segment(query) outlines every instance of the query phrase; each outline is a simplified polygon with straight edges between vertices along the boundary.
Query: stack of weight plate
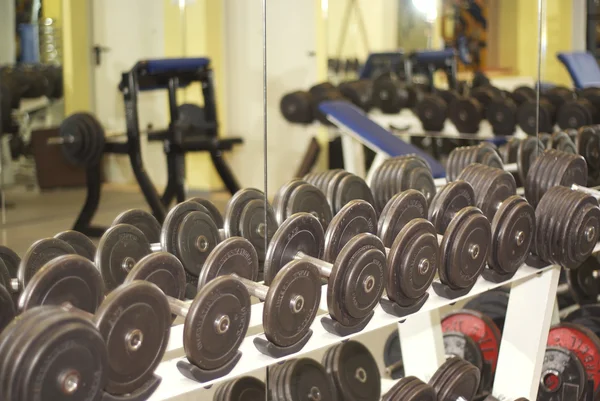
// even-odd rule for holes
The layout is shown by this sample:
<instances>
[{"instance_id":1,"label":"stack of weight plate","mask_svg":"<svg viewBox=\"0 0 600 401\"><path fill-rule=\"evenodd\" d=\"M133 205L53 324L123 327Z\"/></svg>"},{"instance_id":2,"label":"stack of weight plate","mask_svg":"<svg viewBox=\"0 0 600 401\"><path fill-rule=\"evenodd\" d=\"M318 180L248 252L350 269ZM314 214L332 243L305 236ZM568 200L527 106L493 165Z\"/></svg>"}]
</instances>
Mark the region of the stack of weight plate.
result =
<instances>
[{"instance_id":1,"label":"stack of weight plate","mask_svg":"<svg viewBox=\"0 0 600 401\"><path fill-rule=\"evenodd\" d=\"M366 201L375 207L375 202L371 190L363 179L342 169L335 169L322 172L308 174L302 179L318 188L325 194L334 215L346 204L352 200L361 199Z\"/></svg>"},{"instance_id":2,"label":"stack of weight plate","mask_svg":"<svg viewBox=\"0 0 600 401\"><path fill-rule=\"evenodd\" d=\"M415 155L407 155L391 158L386 160L374 171L370 185L375 201L375 206L380 214L389 200L397 193L410 189L415 189L423 193L429 204L436 192L436 189L433 177L429 166L426 161Z\"/></svg>"}]
</instances>

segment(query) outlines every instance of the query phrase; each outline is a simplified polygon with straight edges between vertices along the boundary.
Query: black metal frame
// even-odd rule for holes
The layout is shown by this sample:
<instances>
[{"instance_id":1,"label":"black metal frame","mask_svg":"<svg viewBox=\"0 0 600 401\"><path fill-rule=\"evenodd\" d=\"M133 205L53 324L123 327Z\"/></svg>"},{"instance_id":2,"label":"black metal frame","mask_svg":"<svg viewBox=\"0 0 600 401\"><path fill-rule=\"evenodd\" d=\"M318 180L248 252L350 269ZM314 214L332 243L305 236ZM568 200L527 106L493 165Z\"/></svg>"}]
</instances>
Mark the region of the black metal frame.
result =
<instances>
[{"instance_id":1,"label":"black metal frame","mask_svg":"<svg viewBox=\"0 0 600 401\"><path fill-rule=\"evenodd\" d=\"M130 71L123 73L119 88L123 95L125 108L127 141L123 143L105 143L104 153L127 154L136 179L153 214L161 222L165 219L167 209L174 198L178 203L186 200L185 185L186 170L185 165L185 154L190 152L206 151L210 153L213 164L227 188L233 194L241 188L223 156L224 152L232 149L234 145L242 143L242 138L218 138L218 128L213 76L213 72L209 66L193 71L178 71L148 75L145 62L138 62ZM148 134L148 141L162 141L167 161L168 179L166 187L161 197L152 183L144 167L141 152L141 137L138 112L138 95L141 90L168 89L170 122L167 130ZM184 132L178 125L179 113L177 101L177 88L188 86L191 82L200 82L204 99L204 113L206 124L201 127L194 127L194 132L189 132L189 128ZM101 185L101 169L99 164L87 168L87 198L73 228L90 236L101 236L105 229L91 225L91 221L99 205Z\"/></svg>"}]
</instances>

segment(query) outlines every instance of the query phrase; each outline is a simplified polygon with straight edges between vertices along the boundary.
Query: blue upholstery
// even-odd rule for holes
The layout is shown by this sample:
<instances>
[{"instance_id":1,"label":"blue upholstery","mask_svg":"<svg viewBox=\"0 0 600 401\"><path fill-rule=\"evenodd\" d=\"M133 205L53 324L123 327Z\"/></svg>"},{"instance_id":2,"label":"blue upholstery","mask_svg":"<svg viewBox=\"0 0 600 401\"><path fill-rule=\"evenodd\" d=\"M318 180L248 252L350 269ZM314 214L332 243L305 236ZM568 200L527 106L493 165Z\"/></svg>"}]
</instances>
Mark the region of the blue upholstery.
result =
<instances>
[{"instance_id":1,"label":"blue upholstery","mask_svg":"<svg viewBox=\"0 0 600 401\"><path fill-rule=\"evenodd\" d=\"M418 51L414 52L412 57L414 61L418 64L433 64L438 65L443 64L449 59L453 59L456 53L454 49L450 48L442 50L426 50Z\"/></svg>"},{"instance_id":2,"label":"blue upholstery","mask_svg":"<svg viewBox=\"0 0 600 401\"><path fill-rule=\"evenodd\" d=\"M559 53L557 56L558 60L564 64L570 75L574 85L578 89L582 89L588 87L600 87L600 68L595 58L591 53L585 52L572 52L570 53Z\"/></svg>"},{"instance_id":3,"label":"blue upholstery","mask_svg":"<svg viewBox=\"0 0 600 401\"><path fill-rule=\"evenodd\" d=\"M407 143L373 121L361 110L355 106L345 101L326 101L319 104L319 110L328 116L328 118L338 127L343 129L365 145L375 151L384 153L392 157L410 154L416 154L424 158L430 166L434 177L436 178L445 176L445 171L442 165L432 157L420 149L412 145Z\"/></svg>"},{"instance_id":4,"label":"blue upholstery","mask_svg":"<svg viewBox=\"0 0 600 401\"><path fill-rule=\"evenodd\" d=\"M170 58L168 59L158 59L141 61L138 65L145 70L145 72L151 75L166 73L187 72L192 72L208 66L210 62L210 58Z\"/></svg>"}]
</instances>

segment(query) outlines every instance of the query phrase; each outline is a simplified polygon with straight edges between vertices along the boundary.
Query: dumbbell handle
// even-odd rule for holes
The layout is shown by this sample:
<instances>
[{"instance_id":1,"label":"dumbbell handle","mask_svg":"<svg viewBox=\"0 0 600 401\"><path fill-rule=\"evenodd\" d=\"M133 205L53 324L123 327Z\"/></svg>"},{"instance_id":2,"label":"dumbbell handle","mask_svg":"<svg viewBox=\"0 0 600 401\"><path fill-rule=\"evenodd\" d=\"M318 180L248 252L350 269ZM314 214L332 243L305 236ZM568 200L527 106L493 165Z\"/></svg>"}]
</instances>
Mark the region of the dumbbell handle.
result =
<instances>
[{"instance_id":1,"label":"dumbbell handle","mask_svg":"<svg viewBox=\"0 0 600 401\"><path fill-rule=\"evenodd\" d=\"M517 173L518 171L518 167L517 163L508 163L510 164L506 164L503 166L503 170L510 173ZM447 178L437 178L435 179L434 180L434 185L437 187L441 187L447 184L448 183L446 179Z\"/></svg>"},{"instance_id":2,"label":"dumbbell handle","mask_svg":"<svg viewBox=\"0 0 600 401\"><path fill-rule=\"evenodd\" d=\"M50 145L58 145L74 143L75 141L75 137L71 135L65 135L67 136L62 136L52 137L48 139L47 140L47 144Z\"/></svg>"},{"instance_id":3,"label":"dumbbell handle","mask_svg":"<svg viewBox=\"0 0 600 401\"><path fill-rule=\"evenodd\" d=\"M16 278L11 278L10 283L10 291L13 293L18 293L21 289L21 285L18 279Z\"/></svg>"},{"instance_id":4,"label":"dumbbell handle","mask_svg":"<svg viewBox=\"0 0 600 401\"><path fill-rule=\"evenodd\" d=\"M294 259L307 261L311 263L317 267L321 276L327 278L331 275L333 264L311 256L307 255L303 252L299 252L295 255Z\"/></svg>"},{"instance_id":5,"label":"dumbbell handle","mask_svg":"<svg viewBox=\"0 0 600 401\"><path fill-rule=\"evenodd\" d=\"M575 184L574 183L571 187L572 190L574 190L585 193L592 196L596 198L600 198L600 192L598 189L594 188L589 188L585 187Z\"/></svg>"},{"instance_id":6,"label":"dumbbell handle","mask_svg":"<svg viewBox=\"0 0 600 401\"><path fill-rule=\"evenodd\" d=\"M269 288L268 286L255 282L246 278L241 277L236 274L232 275L241 282L246 288L250 294L250 295L254 296L262 301L266 299Z\"/></svg>"}]
</instances>

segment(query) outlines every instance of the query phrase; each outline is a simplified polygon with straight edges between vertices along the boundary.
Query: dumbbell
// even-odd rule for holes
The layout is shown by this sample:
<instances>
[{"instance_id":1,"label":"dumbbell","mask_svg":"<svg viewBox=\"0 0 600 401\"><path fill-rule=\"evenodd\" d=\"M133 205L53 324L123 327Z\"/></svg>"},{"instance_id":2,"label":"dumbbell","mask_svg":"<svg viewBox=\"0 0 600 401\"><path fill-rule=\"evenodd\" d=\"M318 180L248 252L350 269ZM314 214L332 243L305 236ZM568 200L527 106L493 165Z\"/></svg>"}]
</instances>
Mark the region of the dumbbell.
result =
<instances>
[{"instance_id":1,"label":"dumbbell","mask_svg":"<svg viewBox=\"0 0 600 401\"><path fill-rule=\"evenodd\" d=\"M444 334L444 339L446 339L446 334L454 334L459 333L468 338L475 344L475 350L469 341L459 336L456 344L459 349L455 355L459 355L462 349L470 351L465 353L465 359L472 363L479 368L481 375L479 393L491 391L495 372L499 355L499 350L501 339L501 331L491 318L480 312L467 309L461 309L450 313L444 316L441 323ZM468 359L467 354L472 355L478 355L482 360L479 366L473 362L478 358L469 357ZM452 337L448 336L449 341Z\"/></svg>"},{"instance_id":2,"label":"dumbbell","mask_svg":"<svg viewBox=\"0 0 600 401\"><path fill-rule=\"evenodd\" d=\"M258 275L258 261L255 249L248 240L238 237L231 237L218 244L208 257L202 269L198 282L198 292L202 292L204 287L217 277L225 275L233 275L242 283L249 293L264 302L263 327L268 344L262 340L254 341L259 350L278 355L283 355L298 351L310 337L311 333L310 327L318 311L321 295L320 275L318 269L309 262L295 260L291 261L281 268L273 278L265 285L255 282Z\"/></svg>"},{"instance_id":3,"label":"dumbbell","mask_svg":"<svg viewBox=\"0 0 600 401\"><path fill-rule=\"evenodd\" d=\"M520 105L529 100L534 100L536 97L536 91L530 87L524 86L519 86L511 93L506 91L503 96L495 96L488 103L486 108L485 117L491 125L495 135L510 135L514 133L518 122L517 116L518 110Z\"/></svg>"},{"instance_id":4,"label":"dumbbell","mask_svg":"<svg viewBox=\"0 0 600 401\"><path fill-rule=\"evenodd\" d=\"M29 310L17 317L0 333L0 369L3 373L4 380L0 389L0 397L4 400L16 400L49 399L58 401L78 399L99 400L107 382L109 367L107 346L98 329L91 321L81 314L73 313L57 306L47 306ZM14 358L8 359L8 352L12 353Z\"/></svg>"},{"instance_id":5,"label":"dumbbell","mask_svg":"<svg viewBox=\"0 0 600 401\"><path fill-rule=\"evenodd\" d=\"M459 93L453 90L439 90L429 94L424 94L415 107L415 113L421 122L424 131L439 132L443 130L447 118L450 105L460 97Z\"/></svg>"},{"instance_id":6,"label":"dumbbell","mask_svg":"<svg viewBox=\"0 0 600 401\"><path fill-rule=\"evenodd\" d=\"M326 351L322 359L322 363L333 382L339 398L345 400L380 401L381 387L381 378L378 366L376 360L367 348L360 342L350 340L331 347Z\"/></svg>"},{"instance_id":7,"label":"dumbbell","mask_svg":"<svg viewBox=\"0 0 600 401\"><path fill-rule=\"evenodd\" d=\"M316 173L310 173L304 176L303 180L317 187L325 195L330 206L333 215L337 214L342 207L351 200L362 199L374 205L374 199L371 190L365 181L360 177L341 169L334 169ZM282 196L282 206L285 205L286 196ZM295 188L294 184L289 188Z\"/></svg>"},{"instance_id":8,"label":"dumbbell","mask_svg":"<svg viewBox=\"0 0 600 401\"><path fill-rule=\"evenodd\" d=\"M308 92L304 91L294 91L283 96L280 102L280 110L285 119L293 123L298 123L307 124L312 123L315 119L324 124L331 124L327 119L325 115L320 111L318 107L321 102L331 100L347 100L335 86L329 82L324 82L311 87Z\"/></svg>"},{"instance_id":9,"label":"dumbbell","mask_svg":"<svg viewBox=\"0 0 600 401\"><path fill-rule=\"evenodd\" d=\"M384 394L381 400L384 401L438 401L438 400L435 390L429 385L414 376L408 376L400 379L388 392Z\"/></svg>"},{"instance_id":10,"label":"dumbbell","mask_svg":"<svg viewBox=\"0 0 600 401\"><path fill-rule=\"evenodd\" d=\"M355 228L348 225L348 220L338 213L328 227L325 234L319 220L309 213L296 213L288 218L278 229L272 239L267 251L264 279L266 285L271 284L283 267L289 262L295 259L312 263L318 268L320 276L328 280L327 295L327 303L331 319L321 321L327 330L337 334L345 335L362 330L373 315L373 310L381 298L384 287L386 263L385 249L380 239L374 235L358 231L358 235L354 235ZM346 204L344 216L352 215L360 216L366 213L358 209L368 208L374 212L371 205L366 202L356 200ZM374 227L377 221L361 222L359 218L355 218L355 225L370 224Z\"/></svg>"},{"instance_id":11,"label":"dumbbell","mask_svg":"<svg viewBox=\"0 0 600 401\"><path fill-rule=\"evenodd\" d=\"M599 123L600 121L600 111L598 107L600 106L600 92L598 88L588 88L579 92L576 99L569 100L563 103L558 111L557 120L558 126L562 129L568 129L570 128L577 129L581 127Z\"/></svg>"},{"instance_id":12,"label":"dumbbell","mask_svg":"<svg viewBox=\"0 0 600 401\"><path fill-rule=\"evenodd\" d=\"M596 334L582 323L589 323L580 320L580 323L569 323L563 322L550 328L540 382L538 399L549 400L558 393L564 395L563 399L576 400L583 400L586 394L591 393L594 400L600 392L600 376L598 367L600 359L600 340Z\"/></svg>"},{"instance_id":13,"label":"dumbbell","mask_svg":"<svg viewBox=\"0 0 600 401\"><path fill-rule=\"evenodd\" d=\"M366 113L370 111L372 107L373 83L371 80L363 79L359 80L342 82L338 85L338 89L343 96Z\"/></svg>"},{"instance_id":14,"label":"dumbbell","mask_svg":"<svg viewBox=\"0 0 600 401\"><path fill-rule=\"evenodd\" d=\"M372 98L373 106L380 109L383 114L398 114L402 109L409 108L413 108L418 102L421 95L414 87L408 85L393 74L388 73L379 76L373 80Z\"/></svg>"},{"instance_id":15,"label":"dumbbell","mask_svg":"<svg viewBox=\"0 0 600 401\"><path fill-rule=\"evenodd\" d=\"M246 400L266 400L266 387L264 382L252 376L243 376L232 380L218 387L213 396L213 401L231 401L243 399Z\"/></svg>"},{"instance_id":16,"label":"dumbbell","mask_svg":"<svg viewBox=\"0 0 600 401\"><path fill-rule=\"evenodd\" d=\"M302 400L313 401L335 401L337 398L335 387L325 369L320 363L310 358L299 358L285 361L284 363L270 366L268 373L269 377L268 384L268 391L270 395L269 399L281 401L298 401Z\"/></svg>"},{"instance_id":17,"label":"dumbbell","mask_svg":"<svg viewBox=\"0 0 600 401\"><path fill-rule=\"evenodd\" d=\"M381 212L390 199L397 193L411 189L417 190L424 195L428 203L430 203L436 192L435 182L430 169L426 161L415 155L407 155L387 159L379 166L374 170L369 183L375 201L374 205L377 211Z\"/></svg>"},{"instance_id":18,"label":"dumbbell","mask_svg":"<svg viewBox=\"0 0 600 401\"><path fill-rule=\"evenodd\" d=\"M536 136L538 132L554 132L553 128L556 123L557 112L565 101L573 99L574 95L572 91L563 87L555 87L541 94L538 104L537 99L529 99L520 105L517 114L518 123L520 127L525 133ZM538 124L538 107L539 105L539 127Z\"/></svg>"},{"instance_id":19,"label":"dumbbell","mask_svg":"<svg viewBox=\"0 0 600 401\"><path fill-rule=\"evenodd\" d=\"M523 198L516 195L516 184L512 175L500 169L475 163L468 166L462 171L455 182L465 181L472 185L475 197L475 204L491 223L492 234L490 251L488 255L488 266L490 270L486 270L486 278L490 278L487 273L495 273L499 279L503 277L512 276L527 258L534 240L536 224L534 208ZM462 187L457 183L457 188Z\"/></svg>"},{"instance_id":20,"label":"dumbbell","mask_svg":"<svg viewBox=\"0 0 600 401\"><path fill-rule=\"evenodd\" d=\"M434 388L438 401L453 401L472 400L476 394L479 387L480 377L480 372L475 366L465 360L458 357L451 357L444 362L436 371L429 381L429 385Z\"/></svg>"},{"instance_id":21,"label":"dumbbell","mask_svg":"<svg viewBox=\"0 0 600 401\"><path fill-rule=\"evenodd\" d=\"M201 371L206 375L216 372L226 373L239 359L238 349L248 329L251 310L249 293L238 278L230 276L217 278L203 286L191 303L182 301L186 286L186 272L180 261L170 253L158 252L146 256L139 261L127 275L125 282L130 283L139 280L148 281L157 285L166 296L171 313L184 318L183 342L185 354L190 364L179 363L178 367L188 378L195 376L183 372Z\"/></svg>"},{"instance_id":22,"label":"dumbbell","mask_svg":"<svg viewBox=\"0 0 600 401\"><path fill-rule=\"evenodd\" d=\"M469 96L460 96L453 101L449 106L448 115L450 119L460 133L465 133L474 134L478 132L481 121L485 118L487 107L494 98L502 96L502 92L498 89L491 86L486 85L471 89Z\"/></svg>"},{"instance_id":23,"label":"dumbbell","mask_svg":"<svg viewBox=\"0 0 600 401\"><path fill-rule=\"evenodd\" d=\"M281 224L290 216L299 212L307 212L312 214L318 218L325 230L329 224L333 216L331 207L327 198L324 193L320 189L304 180L298 179L293 179L282 186L274 196L273 207L278 225ZM332 187L332 192L337 189L335 183Z\"/></svg>"},{"instance_id":24,"label":"dumbbell","mask_svg":"<svg viewBox=\"0 0 600 401\"><path fill-rule=\"evenodd\" d=\"M308 91L311 96L312 101L311 102L313 113L316 120L325 125L332 125L332 123L328 120L326 115L319 110L320 103L326 101L347 101L347 100L338 89L332 84L328 82L324 82L313 86Z\"/></svg>"},{"instance_id":25,"label":"dumbbell","mask_svg":"<svg viewBox=\"0 0 600 401\"><path fill-rule=\"evenodd\" d=\"M100 123L91 113L79 112L69 116L62 121L59 128L59 137L49 139L47 144L54 145L61 145L61 149L63 154L69 163L79 166L91 166L99 163L103 154L105 143L105 134L104 129Z\"/></svg>"},{"instance_id":26,"label":"dumbbell","mask_svg":"<svg viewBox=\"0 0 600 401\"><path fill-rule=\"evenodd\" d=\"M64 255L51 260L35 273L23 291L19 300L19 310L25 311L46 305L56 305L70 308L75 313L87 317L98 329L108 346L108 362L109 366L105 388L106 392L118 395L134 393L145 385L151 378L155 369L162 359L169 339L171 320L168 303L158 287L150 283L136 282L117 287L104 298L104 288L102 279L97 269L91 261L79 255ZM23 327L19 333L28 332L27 327Z\"/></svg>"}]
</instances>

